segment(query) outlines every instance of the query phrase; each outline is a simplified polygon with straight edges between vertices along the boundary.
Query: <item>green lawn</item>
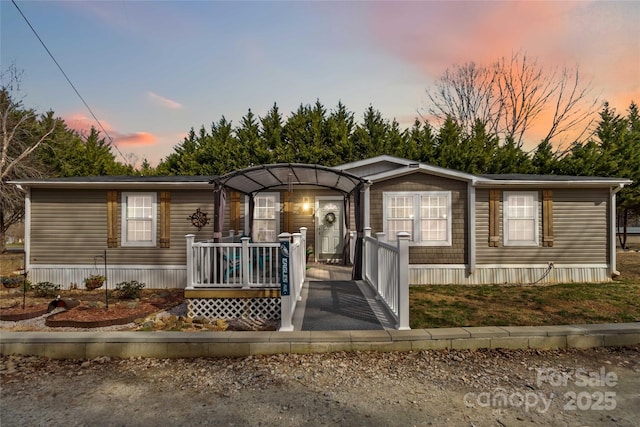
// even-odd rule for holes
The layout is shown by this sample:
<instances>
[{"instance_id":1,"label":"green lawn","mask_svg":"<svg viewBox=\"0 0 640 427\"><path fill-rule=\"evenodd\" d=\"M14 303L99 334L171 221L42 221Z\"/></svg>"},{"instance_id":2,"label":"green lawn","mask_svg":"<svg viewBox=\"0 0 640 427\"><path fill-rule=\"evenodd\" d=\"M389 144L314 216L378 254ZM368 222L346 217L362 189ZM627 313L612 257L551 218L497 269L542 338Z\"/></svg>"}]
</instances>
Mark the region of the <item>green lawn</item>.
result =
<instances>
[{"instance_id":1,"label":"green lawn","mask_svg":"<svg viewBox=\"0 0 640 427\"><path fill-rule=\"evenodd\" d=\"M622 322L640 321L640 252L618 253L618 268L623 275L612 283L592 284L572 284L517 286L489 285L482 286L446 285L415 286L410 288L410 328L452 327L469 326L501 326L505 325L520 326Z\"/></svg>"}]
</instances>

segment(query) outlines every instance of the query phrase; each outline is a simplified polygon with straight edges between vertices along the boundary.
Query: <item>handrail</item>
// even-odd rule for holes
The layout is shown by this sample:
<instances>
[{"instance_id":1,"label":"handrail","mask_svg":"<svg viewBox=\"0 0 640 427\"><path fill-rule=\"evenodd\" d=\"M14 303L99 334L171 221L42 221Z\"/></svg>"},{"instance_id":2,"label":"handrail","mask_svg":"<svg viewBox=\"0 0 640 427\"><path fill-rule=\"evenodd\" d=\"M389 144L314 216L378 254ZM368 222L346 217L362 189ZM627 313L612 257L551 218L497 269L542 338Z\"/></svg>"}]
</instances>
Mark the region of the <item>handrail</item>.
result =
<instances>
[{"instance_id":1,"label":"handrail","mask_svg":"<svg viewBox=\"0 0 640 427\"><path fill-rule=\"evenodd\" d=\"M398 233L397 246L385 241L385 233L377 233L375 238L371 236L371 229L366 227L363 242L364 261L363 276L365 282L369 284L390 311L397 321L396 329L409 329L408 255L408 245L410 234L403 232Z\"/></svg>"}]
</instances>

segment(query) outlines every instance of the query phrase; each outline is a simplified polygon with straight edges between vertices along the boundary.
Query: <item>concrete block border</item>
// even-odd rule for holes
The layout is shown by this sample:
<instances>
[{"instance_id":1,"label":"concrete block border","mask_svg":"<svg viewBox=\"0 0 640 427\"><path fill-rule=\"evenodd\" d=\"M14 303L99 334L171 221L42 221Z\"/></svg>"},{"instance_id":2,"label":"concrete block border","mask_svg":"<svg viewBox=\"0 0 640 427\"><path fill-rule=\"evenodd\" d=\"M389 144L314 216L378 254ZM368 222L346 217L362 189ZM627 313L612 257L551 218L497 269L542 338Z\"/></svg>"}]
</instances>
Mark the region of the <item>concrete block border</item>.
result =
<instances>
[{"instance_id":1,"label":"concrete block border","mask_svg":"<svg viewBox=\"0 0 640 427\"><path fill-rule=\"evenodd\" d=\"M470 327L414 330L348 331L241 332L237 331L184 333L186 332L4 332L0 337L0 355L32 355L58 359L91 359L102 356L122 358L138 357L157 358L236 357L261 354L310 353L345 351L408 351L450 349L520 349L589 348L605 346L631 346L640 344L640 322L629 323L590 325L568 325L529 327Z\"/></svg>"}]
</instances>

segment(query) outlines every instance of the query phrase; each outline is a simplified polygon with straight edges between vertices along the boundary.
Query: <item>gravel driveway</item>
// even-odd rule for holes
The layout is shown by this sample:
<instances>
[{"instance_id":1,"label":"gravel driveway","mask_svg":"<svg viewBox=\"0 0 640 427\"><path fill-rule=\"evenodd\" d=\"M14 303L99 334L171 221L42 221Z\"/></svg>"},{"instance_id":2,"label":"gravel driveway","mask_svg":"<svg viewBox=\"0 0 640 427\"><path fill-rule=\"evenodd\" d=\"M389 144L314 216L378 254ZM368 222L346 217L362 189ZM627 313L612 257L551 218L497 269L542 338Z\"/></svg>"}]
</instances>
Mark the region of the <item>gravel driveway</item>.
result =
<instances>
[{"instance_id":1,"label":"gravel driveway","mask_svg":"<svg viewBox=\"0 0 640 427\"><path fill-rule=\"evenodd\" d=\"M205 425L228 426L410 426L414 425L497 426L540 425L567 426L640 426L640 346L628 348L608 348L546 351L524 350L434 351L383 353L372 352L258 356L239 358L160 360L154 359L108 359L62 361L31 357L1 356L0 377L2 381L0 422L1 426L192 426Z\"/></svg>"}]
</instances>

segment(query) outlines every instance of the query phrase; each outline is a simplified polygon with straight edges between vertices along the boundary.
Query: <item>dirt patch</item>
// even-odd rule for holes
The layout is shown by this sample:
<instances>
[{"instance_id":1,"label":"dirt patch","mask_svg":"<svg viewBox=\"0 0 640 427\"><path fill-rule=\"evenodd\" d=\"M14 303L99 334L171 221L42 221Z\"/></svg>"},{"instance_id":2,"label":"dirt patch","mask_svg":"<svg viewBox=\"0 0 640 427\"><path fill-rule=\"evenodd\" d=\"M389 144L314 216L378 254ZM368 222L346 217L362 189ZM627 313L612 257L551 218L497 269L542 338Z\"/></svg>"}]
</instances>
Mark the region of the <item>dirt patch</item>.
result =
<instances>
[{"instance_id":1,"label":"dirt patch","mask_svg":"<svg viewBox=\"0 0 640 427\"><path fill-rule=\"evenodd\" d=\"M9 251L5 253L0 253L0 275L4 276L9 275L24 267L24 253L21 251Z\"/></svg>"},{"instance_id":2,"label":"dirt patch","mask_svg":"<svg viewBox=\"0 0 640 427\"><path fill-rule=\"evenodd\" d=\"M319 354L288 354L234 358L166 359L114 359L102 357L91 360L52 360L36 357L0 356L1 399L0 423L4 426L43 425L74 425L145 426L150 425L249 426L521 426L601 426L636 427L639 420L640 348L630 347L541 351L530 350L434 351L380 353L366 352ZM589 384L583 379L589 376L595 380Z\"/></svg>"},{"instance_id":3,"label":"dirt patch","mask_svg":"<svg viewBox=\"0 0 640 427\"><path fill-rule=\"evenodd\" d=\"M640 251L618 251L616 255L617 259L617 265L618 269L621 274L619 280L631 281L636 283L640 283Z\"/></svg>"}]
</instances>

